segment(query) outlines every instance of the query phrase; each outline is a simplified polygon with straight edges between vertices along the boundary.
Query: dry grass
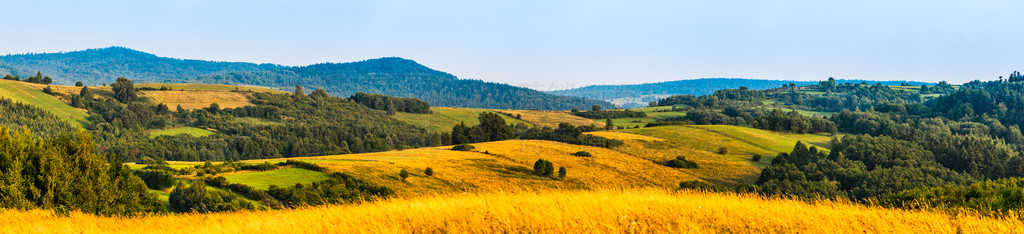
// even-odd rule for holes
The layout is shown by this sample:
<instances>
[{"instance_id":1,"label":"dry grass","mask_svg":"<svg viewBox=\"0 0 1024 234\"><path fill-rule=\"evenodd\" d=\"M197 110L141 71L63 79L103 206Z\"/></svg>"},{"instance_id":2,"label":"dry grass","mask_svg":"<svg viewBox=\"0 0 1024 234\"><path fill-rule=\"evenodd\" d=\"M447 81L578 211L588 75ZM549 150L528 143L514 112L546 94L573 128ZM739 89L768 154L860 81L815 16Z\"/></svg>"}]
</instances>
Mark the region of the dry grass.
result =
<instances>
[{"instance_id":1,"label":"dry grass","mask_svg":"<svg viewBox=\"0 0 1024 234\"><path fill-rule=\"evenodd\" d=\"M537 140L511 140L473 144L477 149L471 152L453 151L448 147L424 148L385 152L300 158L300 160L316 163L333 171L349 173L363 179L395 189L399 196L411 197L429 194L472 191L477 192L544 189L609 189L632 188L676 188L679 182L686 180L704 180L727 185L753 182L758 172L757 168L730 160L699 150L682 147L658 138L618 132L602 132L597 134L623 140L625 145L611 149ZM569 175L562 180L534 175L532 171L533 163L540 158L552 161L556 167L565 166ZM658 164L683 154L700 165L700 169L681 169L671 168ZM413 175L404 181L397 175L402 168L407 170ZM571 154L580 151L589 151L594 157L578 157ZM435 171L435 175L428 177L422 173L429 166ZM250 162L281 161L281 159L268 160L255 160Z\"/></svg>"},{"instance_id":2,"label":"dry grass","mask_svg":"<svg viewBox=\"0 0 1024 234\"><path fill-rule=\"evenodd\" d=\"M163 103L173 110L179 105L183 108L188 109L197 109L209 107L211 104L216 103L222 108L235 108L250 105L249 100L244 93L225 91L141 91L140 96L148 98L155 103Z\"/></svg>"},{"instance_id":3,"label":"dry grass","mask_svg":"<svg viewBox=\"0 0 1024 234\"><path fill-rule=\"evenodd\" d=\"M549 127L556 128L561 123L568 123L577 126L581 126L594 125L598 127L605 127L605 122L601 121L597 121L573 115L564 111L553 111L531 110L495 110L498 112L507 113L514 116L518 114L522 115L521 120L543 127Z\"/></svg>"},{"instance_id":4,"label":"dry grass","mask_svg":"<svg viewBox=\"0 0 1024 234\"><path fill-rule=\"evenodd\" d=\"M674 192L657 189L638 190L558 191L444 195L407 199L396 199L353 205L314 207L292 210L155 216L138 218L100 217L73 212L69 217L59 217L48 211L37 210L25 211L9 210L0 212L0 226L5 233L106 233L110 232L125 233L155 232L160 233L476 233L507 233L511 232L548 233L695 233L718 232L769 233L892 233L896 232L945 233L975 232L980 233L1003 233L1024 231L1024 225L1018 218L996 219L967 214L953 215L925 212L893 210L830 202L810 204L790 200L761 198L755 196L693 192Z\"/></svg>"}]
</instances>

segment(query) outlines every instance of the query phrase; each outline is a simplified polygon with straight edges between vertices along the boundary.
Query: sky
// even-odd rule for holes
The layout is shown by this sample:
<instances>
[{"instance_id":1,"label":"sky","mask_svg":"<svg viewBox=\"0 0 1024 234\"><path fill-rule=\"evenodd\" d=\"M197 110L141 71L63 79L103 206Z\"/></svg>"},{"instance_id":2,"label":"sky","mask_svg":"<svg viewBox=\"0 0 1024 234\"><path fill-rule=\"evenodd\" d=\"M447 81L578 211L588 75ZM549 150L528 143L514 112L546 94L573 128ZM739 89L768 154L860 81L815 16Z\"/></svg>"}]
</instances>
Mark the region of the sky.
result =
<instances>
[{"instance_id":1,"label":"sky","mask_svg":"<svg viewBox=\"0 0 1024 234\"><path fill-rule=\"evenodd\" d=\"M945 81L961 83L973 80L992 80L1024 68L1024 32L1020 18L1024 1L725 1L428 1L90 1L0 0L0 54L72 51L121 45L161 56L177 58L283 64L295 66L326 62L349 62L384 57L402 57L465 78L505 83L543 90L552 90L598 84L629 84L700 78L728 77L795 80L847 79Z\"/></svg>"}]
</instances>

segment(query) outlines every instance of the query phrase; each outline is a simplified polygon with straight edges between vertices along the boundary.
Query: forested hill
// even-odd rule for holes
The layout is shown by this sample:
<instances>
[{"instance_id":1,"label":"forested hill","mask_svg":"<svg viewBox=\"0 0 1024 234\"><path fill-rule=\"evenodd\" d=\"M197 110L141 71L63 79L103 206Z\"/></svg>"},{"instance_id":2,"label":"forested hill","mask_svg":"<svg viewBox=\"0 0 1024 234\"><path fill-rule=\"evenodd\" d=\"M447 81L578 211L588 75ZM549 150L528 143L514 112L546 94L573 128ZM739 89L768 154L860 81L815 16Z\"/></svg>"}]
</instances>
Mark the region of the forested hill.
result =
<instances>
[{"instance_id":1,"label":"forested hill","mask_svg":"<svg viewBox=\"0 0 1024 234\"><path fill-rule=\"evenodd\" d=\"M63 53L29 54L0 56L0 76L8 74L24 78L35 76L38 72L53 79L54 84L71 85L80 80L90 87L113 82L116 77L127 77L139 83L200 83L213 84L256 85L292 91L296 85L302 85L309 90L322 89L335 96L348 96L359 92L376 93L402 97L413 97L425 100L436 106L469 107L499 109L527 109L566 110L574 108L588 109L593 105L612 107L611 103L583 98L554 95L511 85L467 79L459 79L453 75L426 67L411 60L399 58L385 58L346 63L326 63L295 67L289 67L271 64L261 64L234 62L218 62L167 58L121 47L105 48Z\"/></svg>"},{"instance_id":2,"label":"forested hill","mask_svg":"<svg viewBox=\"0 0 1024 234\"><path fill-rule=\"evenodd\" d=\"M0 56L0 76L9 74L14 76L27 77L33 76L40 72L46 76L53 78L54 84L61 85L71 85L80 80L90 86L97 86L104 83L112 83L116 77L127 77L142 83L164 82L165 83L178 82L199 76L221 74L236 72L259 71L283 68L282 66L271 64L259 64L239 62L218 62L198 60L190 60L162 57L147 53L122 47L107 48L68 52L12 55Z\"/></svg>"},{"instance_id":3,"label":"forested hill","mask_svg":"<svg viewBox=\"0 0 1024 234\"><path fill-rule=\"evenodd\" d=\"M348 96L360 92L419 98L427 101L433 106L446 106L503 109L529 109L566 110L574 108L589 108L593 105L613 106L607 102L582 98L553 95L525 88L502 84L469 79L459 79L453 75L428 68L411 60L399 58L381 58L349 63L328 63L266 71L234 73L199 77L193 82L255 85L273 87L292 87L299 84L309 88L322 88L333 95Z\"/></svg>"},{"instance_id":4,"label":"forested hill","mask_svg":"<svg viewBox=\"0 0 1024 234\"><path fill-rule=\"evenodd\" d=\"M701 78L703 79L682 80L652 83L625 85L593 85L572 89L552 91L547 93L602 100L631 99L617 101L616 104L633 103L644 105L648 102L655 101L666 96L675 95L708 95L723 89L736 89L742 86L751 89L758 90L779 87L785 84L793 83L799 86L816 85L819 81L762 80L756 79L727 78ZM927 83L912 81L878 81L856 80L837 80L837 83L858 83L865 82L869 84L875 84L880 82L884 85L900 85L905 83L913 85L919 85L923 84L934 85L934 83Z\"/></svg>"}]
</instances>

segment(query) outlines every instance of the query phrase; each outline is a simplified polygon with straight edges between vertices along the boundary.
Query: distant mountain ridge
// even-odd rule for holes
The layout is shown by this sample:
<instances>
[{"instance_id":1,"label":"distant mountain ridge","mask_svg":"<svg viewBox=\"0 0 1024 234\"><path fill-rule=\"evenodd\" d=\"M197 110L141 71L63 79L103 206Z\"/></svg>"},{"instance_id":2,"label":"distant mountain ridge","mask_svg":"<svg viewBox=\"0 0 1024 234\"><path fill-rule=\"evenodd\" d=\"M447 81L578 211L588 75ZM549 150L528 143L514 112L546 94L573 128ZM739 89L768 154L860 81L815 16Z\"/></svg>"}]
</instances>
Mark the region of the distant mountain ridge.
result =
<instances>
[{"instance_id":1,"label":"distant mountain ridge","mask_svg":"<svg viewBox=\"0 0 1024 234\"><path fill-rule=\"evenodd\" d=\"M644 105L648 102L655 101L659 98L674 95L706 95L722 89L735 89L742 86L752 89L760 90L778 87L791 83L801 86L818 84L819 81L764 80L737 78L700 78L702 79L680 80L652 83L617 85L593 85L571 89L548 91L546 93L561 95L610 101L618 105L622 105L626 107ZM911 81L886 81L852 80L838 79L836 83L857 83L866 82L871 84L880 83L887 85L899 85L905 83L913 85L919 85L923 84L934 85L934 83Z\"/></svg>"},{"instance_id":2,"label":"distant mountain ridge","mask_svg":"<svg viewBox=\"0 0 1024 234\"><path fill-rule=\"evenodd\" d=\"M0 57L0 75L9 74L23 77L34 76L37 71L54 79L54 84L69 85L82 80L87 86L113 82L118 77L126 77L140 83L195 83L263 86L291 91L296 85L302 85L309 91L320 88L335 96L347 96L360 92L377 93L395 96L420 98L436 106L470 107L476 108L565 110L573 108L589 108L593 105L614 106L608 102L583 98L554 95L512 85L468 79L460 79L453 75L432 69L407 59L392 57L345 63L323 63L304 66L287 66L238 62L221 62L168 58L122 47L107 48L58 53L7 55Z\"/></svg>"}]
</instances>

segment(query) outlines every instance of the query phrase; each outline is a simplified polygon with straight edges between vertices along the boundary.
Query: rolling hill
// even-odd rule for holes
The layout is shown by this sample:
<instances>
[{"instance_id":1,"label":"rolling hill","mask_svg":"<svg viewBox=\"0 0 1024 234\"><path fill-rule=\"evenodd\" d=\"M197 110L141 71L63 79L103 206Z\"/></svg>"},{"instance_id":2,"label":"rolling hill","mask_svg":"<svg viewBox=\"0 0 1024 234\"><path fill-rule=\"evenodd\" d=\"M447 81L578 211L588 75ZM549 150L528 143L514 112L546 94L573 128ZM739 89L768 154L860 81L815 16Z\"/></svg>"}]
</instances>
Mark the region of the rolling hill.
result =
<instances>
[{"instance_id":1,"label":"rolling hill","mask_svg":"<svg viewBox=\"0 0 1024 234\"><path fill-rule=\"evenodd\" d=\"M49 112L73 125L83 127L87 126L91 123L86 119L87 115L85 111L73 107L69 105L57 98L41 91L42 87L30 83L5 80L0 80L0 98L6 98L18 102L35 106Z\"/></svg>"},{"instance_id":2,"label":"rolling hill","mask_svg":"<svg viewBox=\"0 0 1024 234\"><path fill-rule=\"evenodd\" d=\"M111 82L118 77L126 77L140 83L186 83L252 85L292 91L296 85L306 86L308 90L322 89L335 96L347 96L360 92L375 93L403 97L413 97L425 100L436 106L471 107L480 108L566 110L573 108L588 108L594 104L611 107L610 103L597 100L548 94L530 89L503 84L470 79L460 79L450 74L432 69L407 59L397 58L384 58L346 63L324 63L298 67L237 62L219 62L168 58L121 47L108 48L59 53L29 54L0 56L0 74L11 74L22 77L34 76L37 71L52 78L55 84L70 85L82 80L89 87Z\"/></svg>"}]
</instances>

